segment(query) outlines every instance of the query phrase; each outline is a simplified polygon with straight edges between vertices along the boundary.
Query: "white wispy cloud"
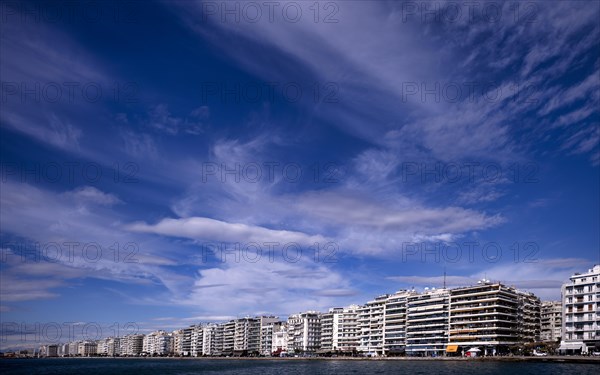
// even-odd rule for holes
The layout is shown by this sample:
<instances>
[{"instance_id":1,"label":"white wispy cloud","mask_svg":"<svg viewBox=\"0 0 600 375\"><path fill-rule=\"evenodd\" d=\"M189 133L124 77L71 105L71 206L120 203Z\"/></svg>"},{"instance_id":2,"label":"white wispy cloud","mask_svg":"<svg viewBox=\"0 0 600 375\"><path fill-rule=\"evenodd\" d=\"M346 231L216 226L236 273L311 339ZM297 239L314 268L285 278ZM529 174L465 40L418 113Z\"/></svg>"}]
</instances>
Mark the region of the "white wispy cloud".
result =
<instances>
[{"instance_id":1,"label":"white wispy cloud","mask_svg":"<svg viewBox=\"0 0 600 375\"><path fill-rule=\"evenodd\" d=\"M274 230L257 226L236 223L232 223L201 217L189 217L191 218L168 219L164 219L155 224L137 223L131 224L126 227L130 230L141 232L188 238L192 239L229 242L242 242L247 243L251 242L262 243L266 242L289 243L311 244L315 242L326 242L326 239L320 235L308 235L304 233L294 231L278 230Z\"/></svg>"}]
</instances>

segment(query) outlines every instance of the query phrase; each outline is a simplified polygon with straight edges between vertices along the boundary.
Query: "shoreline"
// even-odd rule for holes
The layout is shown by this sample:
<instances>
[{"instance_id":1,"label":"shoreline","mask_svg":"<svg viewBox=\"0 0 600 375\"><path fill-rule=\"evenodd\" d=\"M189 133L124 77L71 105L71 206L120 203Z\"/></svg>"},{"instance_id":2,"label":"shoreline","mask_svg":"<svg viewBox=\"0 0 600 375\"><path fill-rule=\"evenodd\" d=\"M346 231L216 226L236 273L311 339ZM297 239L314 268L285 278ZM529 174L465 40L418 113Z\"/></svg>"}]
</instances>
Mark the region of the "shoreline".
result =
<instances>
[{"instance_id":1,"label":"shoreline","mask_svg":"<svg viewBox=\"0 0 600 375\"><path fill-rule=\"evenodd\" d=\"M559 363L600 364L600 357L574 356L553 356L541 357L519 356L514 356L510 357L482 357L476 358L454 357L390 357L378 358L356 357L287 357L283 358L279 357L56 357L32 358L0 357L0 359L8 360L15 359L27 359L31 360L44 359L58 360L62 359L67 360L87 360L91 359L108 360L194 360L225 361L410 361L456 361L479 362L544 362Z\"/></svg>"}]
</instances>

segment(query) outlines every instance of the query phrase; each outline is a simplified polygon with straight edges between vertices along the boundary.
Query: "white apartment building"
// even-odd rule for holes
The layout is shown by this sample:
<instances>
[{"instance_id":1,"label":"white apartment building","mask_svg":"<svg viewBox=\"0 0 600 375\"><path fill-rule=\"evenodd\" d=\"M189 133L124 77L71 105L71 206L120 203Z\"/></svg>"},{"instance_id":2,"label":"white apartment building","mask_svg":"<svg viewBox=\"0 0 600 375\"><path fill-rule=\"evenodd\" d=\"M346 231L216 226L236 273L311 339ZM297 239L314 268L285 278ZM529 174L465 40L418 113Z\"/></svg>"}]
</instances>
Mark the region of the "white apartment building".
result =
<instances>
[{"instance_id":1,"label":"white apartment building","mask_svg":"<svg viewBox=\"0 0 600 375\"><path fill-rule=\"evenodd\" d=\"M281 353L287 353L288 349L288 324L285 322L281 322L281 324L274 325L273 330L271 354L275 353L275 355L279 355Z\"/></svg>"},{"instance_id":2,"label":"white apartment building","mask_svg":"<svg viewBox=\"0 0 600 375\"><path fill-rule=\"evenodd\" d=\"M270 350L272 337L272 327L269 328L272 324L280 320L274 316L262 316L260 317L247 317L235 320L234 349L238 355L246 354L251 355L257 355L264 351ZM263 328L265 328L265 336L262 335ZM267 333L270 329L271 333ZM264 340L264 344L260 342Z\"/></svg>"},{"instance_id":3,"label":"white apartment building","mask_svg":"<svg viewBox=\"0 0 600 375\"><path fill-rule=\"evenodd\" d=\"M422 294L414 294L406 297L406 351L407 355L418 356L444 356L448 339L448 325L450 292L445 289L426 288Z\"/></svg>"},{"instance_id":4,"label":"white apartment building","mask_svg":"<svg viewBox=\"0 0 600 375\"><path fill-rule=\"evenodd\" d=\"M402 290L390 295L385 302L384 313L384 321L385 325L384 334L384 354L387 356L399 355L405 353L406 341L406 323L407 297L416 293L414 292Z\"/></svg>"},{"instance_id":5,"label":"white apartment building","mask_svg":"<svg viewBox=\"0 0 600 375\"><path fill-rule=\"evenodd\" d=\"M221 355L222 351L223 341L223 325L211 323L203 327L203 336L202 355L211 356L216 356Z\"/></svg>"},{"instance_id":6,"label":"white apartment building","mask_svg":"<svg viewBox=\"0 0 600 375\"><path fill-rule=\"evenodd\" d=\"M128 335L121 338L120 343L120 349L121 355L130 356L138 356L142 353L143 347L143 343L144 335L138 334L131 334L133 335Z\"/></svg>"},{"instance_id":7,"label":"white apartment building","mask_svg":"<svg viewBox=\"0 0 600 375\"><path fill-rule=\"evenodd\" d=\"M541 305L541 341L556 342L562 337L561 331L562 331L562 301L544 301Z\"/></svg>"},{"instance_id":8,"label":"white apartment building","mask_svg":"<svg viewBox=\"0 0 600 375\"><path fill-rule=\"evenodd\" d=\"M274 332L279 331L279 329L284 323L280 321L275 317L261 317L260 338L260 355L270 356L272 354L273 340Z\"/></svg>"},{"instance_id":9,"label":"white apartment building","mask_svg":"<svg viewBox=\"0 0 600 375\"><path fill-rule=\"evenodd\" d=\"M173 351L175 355L179 356L183 356L183 329L177 329L179 330L175 330L172 332L173 340Z\"/></svg>"},{"instance_id":10,"label":"white apartment building","mask_svg":"<svg viewBox=\"0 0 600 375\"><path fill-rule=\"evenodd\" d=\"M190 356L195 357L202 356L203 352L203 341L204 343L203 336L204 333L203 326L200 324L193 326L191 331L191 335Z\"/></svg>"},{"instance_id":11,"label":"white apartment building","mask_svg":"<svg viewBox=\"0 0 600 375\"><path fill-rule=\"evenodd\" d=\"M570 281L562 285L562 299L563 307L562 330L563 336L559 351L566 353L587 353L590 349L599 350L596 346L600 340L600 265L596 265L584 273L576 273L570 277Z\"/></svg>"},{"instance_id":12,"label":"white apartment building","mask_svg":"<svg viewBox=\"0 0 600 375\"><path fill-rule=\"evenodd\" d=\"M539 298L532 293L523 291L517 290L518 305L517 314L517 329L520 342L536 342L540 340L541 332L541 302Z\"/></svg>"},{"instance_id":13,"label":"white apartment building","mask_svg":"<svg viewBox=\"0 0 600 375\"><path fill-rule=\"evenodd\" d=\"M358 311L359 305L352 305L345 308L332 308L326 313L321 314L321 338L320 351L324 352L331 351L351 352L357 349L359 342Z\"/></svg>"},{"instance_id":14,"label":"white apartment building","mask_svg":"<svg viewBox=\"0 0 600 375\"><path fill-rule=\"evenodd\" d=\"M235 346L235 322L233 320L223 324L222 337L222 345L221 354L224 355L229 356L233 355L234 350Z\"/></svg>"},{"instance_id":15,"label":"white apartment building","mask_svg":"<svg viewBox=\"0 0 600 375\"><path fill-rule=\"evenodd\" d=\"M120 349L120 338L110 337L102 339L96 341L97 347L97 354L103 356L118 356L121 354Z\"/></svg>"},{"instance_id":16,"label":"white apartment building","mask_svg":"<svg viewBox=\"0 0 600 375\"><path fill-rule=\"evenodd\" d=\"M77 351L78 355L86 357L89 356L93 356L97 354L97 345L95 342L85 341L83 342L79 342L78 349Z\"/></svg>"},{"instance_id":17,"label":"white apartment building","mask_svg":"<svg viewBox=\"0 0 600 375\"><path fill-rule=\"evenodd\" d=\"M499 283L493 283L488 280L481 280L478 285L458 288L450 290L449 317L449 340L446 353L464 352L472 347L479 347L483 355L493 355L508 351L508 347L519 343L518 326L518 318L519 300L516 290Z\"/></svg>"},{"instance_id":18,"label":"white apartment building","mask_svg":"<svg viewBox=\"0 0 600 375\"><path fill-rule=\"evenodd\" d=\"M73 341L68 344L68 349L67 351L69 356L77 356L79 351L79 341Z\"/></svg>"},{"instance_id":19,"label":"white apartment building","mask_svg":"<svg viewBox=\"0 0 600 375\"><path fill-rule=\"evenodd\" d=\"M383 343L385 322L384 318L385 304L389 296L387 294L378 297L362 306L358 310L358 324L360 332L360 338L358 350L369 356L380 356L384 354L384 347Z\"/></svg>"},{"instance_id":20,"label":"white apartment building","mask_svg":"<svg viewBox=\"0 0 600 375\"><path fill-rule=\"evenodd\" d=\"M168 355L173 353L173 345L174 341L172 335L164 331L160 330L161 331L156 331L144 336L142 340L142 351L147 354L152 356L157 355Z\"/></svg>"},{"instance_id":21,"label":"white apartment building","mask_svg":"<svg viewBox=\"0 0 600 375\"><path fill-rule=\"evenodd\" d=\"M290 315L288 319L288 349L296 353L315 353L320 347L321 324L320 319L320 313L315 311L309 311Z\"/></svg>"}]
</instances>

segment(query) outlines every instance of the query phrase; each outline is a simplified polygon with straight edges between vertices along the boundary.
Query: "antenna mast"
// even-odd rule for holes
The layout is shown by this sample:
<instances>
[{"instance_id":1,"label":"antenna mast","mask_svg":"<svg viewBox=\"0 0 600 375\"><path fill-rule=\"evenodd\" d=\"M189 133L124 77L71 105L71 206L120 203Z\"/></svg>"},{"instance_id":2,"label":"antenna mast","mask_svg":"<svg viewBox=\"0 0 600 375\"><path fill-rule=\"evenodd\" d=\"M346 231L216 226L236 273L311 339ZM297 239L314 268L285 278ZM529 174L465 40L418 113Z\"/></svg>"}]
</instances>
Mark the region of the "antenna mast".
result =
<instances>
[{"instance_id":1,"label":"antenna mast","mask_svg":"<svg viewBox=\"0 0 600 375\"><path fill-rule=\"evenodd\" d=\"M446 267L444 267L444 273L443 284L443 288L446 289Z\"/></svg>"}]
</instances>

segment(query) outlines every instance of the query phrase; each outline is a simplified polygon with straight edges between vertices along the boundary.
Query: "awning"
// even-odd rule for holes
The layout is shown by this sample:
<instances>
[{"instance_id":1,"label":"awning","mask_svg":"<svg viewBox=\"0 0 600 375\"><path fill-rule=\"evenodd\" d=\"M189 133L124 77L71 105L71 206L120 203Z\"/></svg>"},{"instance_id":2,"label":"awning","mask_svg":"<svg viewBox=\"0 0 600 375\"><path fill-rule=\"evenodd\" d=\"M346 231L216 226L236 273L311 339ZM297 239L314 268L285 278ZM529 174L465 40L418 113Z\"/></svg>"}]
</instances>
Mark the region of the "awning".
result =
<instances>
[{"instance_id":1,"label":"awning","mask_svg":"<svg viewBox=\"0 0 600 375\"><path fill-rule=\"evenodd\" d=\"M581 349L586 345L582 342L562 342L558 350L579 350Z\"/></svg>"},{"instance_id":2,"label":"awning","mask_svg":"<svg viewBox=\"0 0 600 375\"><path fill-rule=\"evenodd\" d=\"M446 352L449 353L453 353L457 352L458 348L458 345L448 345L446 349Z\"/></svg>"}]
</instances>

